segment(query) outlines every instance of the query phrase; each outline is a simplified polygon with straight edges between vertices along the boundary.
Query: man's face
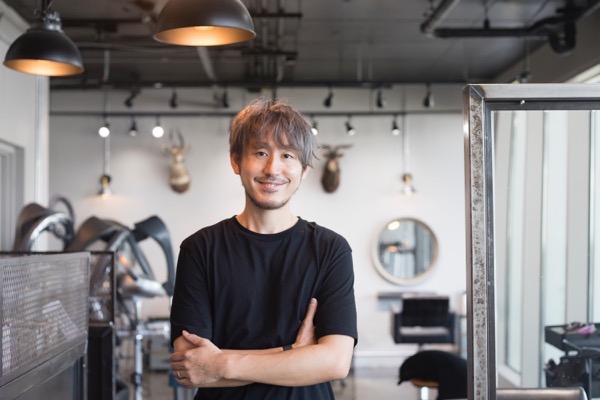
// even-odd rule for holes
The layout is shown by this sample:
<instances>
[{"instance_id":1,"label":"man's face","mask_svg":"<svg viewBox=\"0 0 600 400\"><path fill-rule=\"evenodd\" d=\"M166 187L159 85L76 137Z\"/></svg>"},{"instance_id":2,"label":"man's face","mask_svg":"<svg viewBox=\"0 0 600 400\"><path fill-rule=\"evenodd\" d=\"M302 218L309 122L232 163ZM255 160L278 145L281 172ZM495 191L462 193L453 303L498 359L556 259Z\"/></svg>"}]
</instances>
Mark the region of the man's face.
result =
<instances>
[{"instance_id":1,"label":"man's face","mask_svg":"<svg viewBox=\"0 0 600 400\"><path fill-rule=\"evenodd\" d=\"M280 147L271 139L266 139L266 142L255 141L249 144L246 148L239 163L231 158L231 163L235 173L239 175L247 197L256 207L266 210L275 210L284 207L299 187L301 182L306 176L309 168L303 169L296 151L290 147Z\"/></svg>"}]
</instances>

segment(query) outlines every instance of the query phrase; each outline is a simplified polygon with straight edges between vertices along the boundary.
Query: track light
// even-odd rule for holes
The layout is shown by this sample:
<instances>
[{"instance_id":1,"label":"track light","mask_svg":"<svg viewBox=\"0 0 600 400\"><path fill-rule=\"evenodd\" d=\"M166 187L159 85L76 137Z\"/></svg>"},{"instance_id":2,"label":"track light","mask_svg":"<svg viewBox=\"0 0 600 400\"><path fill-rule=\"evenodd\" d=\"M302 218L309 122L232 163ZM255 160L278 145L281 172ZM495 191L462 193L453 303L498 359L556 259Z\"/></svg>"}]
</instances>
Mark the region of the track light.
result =
<instances>
[{"instance_id":1,"label":"track light","mask_svg":"<svg viewBox=\"0 0 600 400\"><path fill-rule=\"evenodd\" d=\"M107 138L110 134L110 123L105 118L104 123L100 128L99 127L98 134L103 138Z\"/></svg>"},{"instance_id":2,"label":"track light","mask_svg":"<svg viewBox=\"0 0 600 400\"><path fill-rule=\"evenodd\" d=\"M318 129L316 120L313 119L312 122L311 130L314 136L318 135Z\"/></svg>"},{"instance_id":3,"label":"track light","mask_svg":"<svg viewBox=\"0 0 600 400\"><path fill-rule=\"evenodd\" d=\"M347 121L345 122L346 132L349 136L354 136L356 132L355 128L352 125L350 121L351 117L349 116Z\"/></svg>"},{"instance_id":4,"label":"track light","mask_svg":"<svg viewBox=\"0 0 600 400\"><path fill-rule=\"evenodd\" d=\"M164 7L158 16L156 33L154 39L161 42L178 45L193 46L209 46L224 45L247 41L253 39L256 35L251 15L244 5L240 0L170 0Z\"/></svg>"},{"instance_id":5,"label":"track light","mask_svg":"<svg viewBox=\"0 0 600 400\"><path fill-rule=\"evenodd\" d=\"M382 91L383 90L379 89L376 96L376 106L379 108L384 108L386 105L386 101L383 96Z\"/></svg>"},{"instance_id":6,"label":"track light","mask_svg":"<svg viewBox=\"0 0 600 400\"><path fill-rule=\"evenodd\" d=\"M229 108L230 106L230 102L229 104L227 89L225 89L222 95L221 100L221 101L223 108Z\"/></svg>"},{"instance_id":7,"label":"track light","mask_svg":"<svg viewBox=\"0 0 600 400\"><path fill-rule=\"evenodd\" d=\"M392 135L397 136L399 136L401 132L397 124L396 117L394 117L394 119L392 123L392 129L391 131Z\"/></svg>"},{"instance_id":8,"label":"track light","mask_svg":"<svg viewBox=\"0 0 600 400\"><path fill-rule=\"evenodd\" d=\"M13 42L6 53L4 61L5 66L14 70L30 74L46 76L65 76L81 74L84 70L81 54L74 43L62 30L60 17L58 12L49 10L51 2L44 1L41 9L35 9L36 20L30 28Z\"/></svg>"},{"instance_id":9,"label":"track light","mask_svg":"<svg viewBox=\"0 0 600 400\"><path fill-rule=\"evenodd\" d=\"M331 88L330 86L328 94L325 99L324 98L323 104L325 107L330 108L332 104L333 96L333 92Z\"/></svg>"},{"instance_id":10,"label":"track light","mask_svg":"<svg viewBox=\"0 0 600 400\"><path fill-rule=\"evenodd\" d=\"M152 135L156 138L161 138L164 134L164 129L161 125L160 123L160 119L157 115L156 121L156 125L153 127L152 131Z\"/></svg>"},{"instance_id":11,"label":"track light","mask_svg":"<svg viewBox=\"0 0 600 400\"><path fill-rule=\"evenodd\" d=\"M434 98L431 91L430 84L428 83L426 87L427 87L426 97L424 98L423 102L423 106L426 108L433 108L435 105Z\"/></svg>"},{"instance_id":12,"label":"track light","mask_svg":"<svg viewBox=\"0 0 600 400\"><path fill-rule=\"evenodd\" d=\"M124 104L126 107L130 108L133 106L133 102L135 98L139 95L140 91L140 89L138 87L134 86L132 86L130 90L130 96L125 99Z\"/></svg>"},{"instance_id":13,"label":"track light","mask_svg":"<svg viewBox=\"0 0 600 400\"><path fill-rule=\"evenodd\" d=\"M138 132L137 124L136 120L134 116L131 117L131 122L128 134L133 137L137 136Z\"/></svg>"},{"instance_id":14,"label":"track light","mask_svg":"<svg viewBox=\"0 0 600 400\"><path fill-rule=\"evenodd\" d=\"M174 88L173 87L172 95L169 101L169 106L174 109L178 107L178 102L176 89Z\"/></svg>"}]
</instances>

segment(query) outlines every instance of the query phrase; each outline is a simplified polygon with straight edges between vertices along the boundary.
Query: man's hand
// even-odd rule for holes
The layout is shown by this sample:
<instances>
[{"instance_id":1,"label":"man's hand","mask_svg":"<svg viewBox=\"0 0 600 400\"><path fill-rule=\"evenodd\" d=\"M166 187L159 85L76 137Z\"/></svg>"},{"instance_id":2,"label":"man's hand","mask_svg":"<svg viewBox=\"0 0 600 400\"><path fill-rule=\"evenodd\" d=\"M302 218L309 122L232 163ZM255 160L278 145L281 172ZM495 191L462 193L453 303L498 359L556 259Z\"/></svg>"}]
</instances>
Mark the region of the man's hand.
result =
<instances>
[{"instance_id":1,"label":"man's hand","mask_svg":"<svg viewBox=\"0 0 600 400\"><path fill-rule=\"evenodd\" d=\"M293 345L293 348L296 348L310 345L317 344L317 339L315 335L314 317L317 309L317 301L315 298L311 298L305 317L297 334L296 339Z\"/></svg>"},{"instance_id":2,"label":"man's hand","mask_svg":"<svg viewBox=\"0 0 600 400\"><path fill-rule=\"evenodd\" d=\"M190 333L184 330L182 336L175 340L175 352L170 356L171 362L171 368L179 384L185 387L195 387L238 386L252 383L247 381L224 379L221 368L226 360L222 355L233 354L272 354L281 352L281 347L272 349L256 350L221 350L209 340ZM299 348L318 344L315 334L314 318L317 308L317 299L311 298L306 314L297 334L293 348Z\"/></svg>"},{"instance_id":3,"label":"man's hand","mask_svg":"<svg viewBox=\"0 0 600 400\"><path fill-rule=\"evenodd\" d=\"M197 387L213 383L219 381L222 377L219 371L219 357L223 352L209 340L190 333L184 330L182 338L185 339L184 346L192 345L193 349L174 353L170 356L171 362L171 367L179 384L185 387Z\"/></svg>"}]
</instances>

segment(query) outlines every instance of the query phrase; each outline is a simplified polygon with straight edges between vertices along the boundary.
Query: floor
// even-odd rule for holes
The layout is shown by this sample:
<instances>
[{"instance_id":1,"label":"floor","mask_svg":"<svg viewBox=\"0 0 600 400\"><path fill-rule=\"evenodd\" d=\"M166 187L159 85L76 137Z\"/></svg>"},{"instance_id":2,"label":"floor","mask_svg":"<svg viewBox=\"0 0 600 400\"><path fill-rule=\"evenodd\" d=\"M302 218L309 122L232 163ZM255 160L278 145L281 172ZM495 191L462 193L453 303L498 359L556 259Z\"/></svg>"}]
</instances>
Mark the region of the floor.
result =
<instances>
[{"instance_id":1,"label":"floor","mask_svg":"<svg viewBox=\"0 0 600 400\"><path fill-rule=\"evenodd\" d=\"M397 386L398 366L392 367L370 367L354 368L346 380L332 382L336 400L377 400L398 399L415 400L419 397L417 389L407 382ZM130 387L129 400L193 400L193 391L173 387L170 381L165 359L160 355L148 356L144 357L141 389L137 395L130 381L131 373L134 369L134 356L133 347L122 346L120 350L120 357L119 370L122 378ZM152 348L145 346L145 353L153 354ZM432 399L436 398L433 390L428 396Z\"/></svg>"},{"instance_id":2,"label":"floor","mask_svg":"<svg viewBox=\"0 0 600 400\"><path fill-rule=\"evenodd\" d=\"M366 370L353 371L342 385L341 381L332 382L336 400L376 400L399 399L414 400L418 399L418 391L409 383L404 383L398 387L396 383L396 370L386 369L374 369L370 368ZM143 378L141 400L163 400L167 399L180 400L193 400L193 395L192 391L174 388L170 386L168 372L145 372ZM134 391L130 391L130 400L137 400ZM435 398L433 391L429 398Z\"/></svg>"}]
</instances>

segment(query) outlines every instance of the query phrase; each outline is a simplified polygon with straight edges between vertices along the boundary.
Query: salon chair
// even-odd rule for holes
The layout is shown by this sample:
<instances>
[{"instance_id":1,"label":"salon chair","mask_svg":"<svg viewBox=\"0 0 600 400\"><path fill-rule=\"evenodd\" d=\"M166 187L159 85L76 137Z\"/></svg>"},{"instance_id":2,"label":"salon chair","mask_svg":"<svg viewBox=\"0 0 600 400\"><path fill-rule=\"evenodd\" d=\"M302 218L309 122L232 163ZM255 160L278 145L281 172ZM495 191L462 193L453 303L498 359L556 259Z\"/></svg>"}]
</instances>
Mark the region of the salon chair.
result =
<instances>
[{"instance_id":1,"label":"salon chair","mask_svg":"<svg viewBox=\"0 0 600 400\"><path fill-rule=\"evenodd\" d=\"M434 388L438 391L438 400L451 399L466 399L468 394L467 369L467 364L466 360L453 353L437 350L424 350L416 353L405 360L400 367L398 384L409 381L419 389L419 400L429 400L429 389Z\"/></svg>"},{"instance_id":2,"label":"salon chair","mask_svg":"<svg viewBox=\"0 0 600 400\"><path fill-rule=\"evenodd\" d=\"M580 387L565 387L563 388L522 388L500 389L497 390L497 400L586 400L588 399L584 390Z\"/></svg>"},{"instance_id":3,"label":"salon chair","mask_svg":"<svg viewBox=\"0 0 600 400\"><path fill-rule=\"evenodd\" d=\"M455 333L455 314L449 310L449 298L446 296L431 296L416 295L412 296L403 296L401 299L402 305L399 311L392 310L392 335L395 343L416 343L420 345L431 343L454 343Z\"/></svg>"},{"instance_id":4,"label":"salon chair","mask_svg":"<svg viewBox=\"0 0 600 400\"><path fill-rule=\"evenodd\" d=\"M14 252L30 252L34 243L43 232L49 232L62 241L62 251L73 240L74 234L74 219L72 209L69 203L63 198L52 198L48 208L36 203L29 203L22 208L18 216L12 250ZM55 204L60 201L64 202L68 209L66 213L54 209Z\"/></svg>"}]
</instances>

